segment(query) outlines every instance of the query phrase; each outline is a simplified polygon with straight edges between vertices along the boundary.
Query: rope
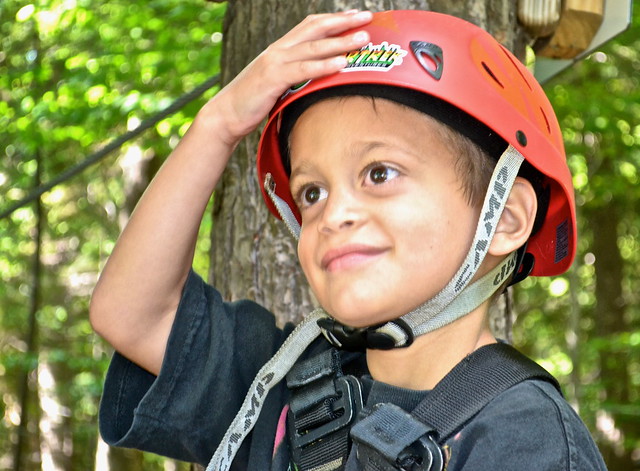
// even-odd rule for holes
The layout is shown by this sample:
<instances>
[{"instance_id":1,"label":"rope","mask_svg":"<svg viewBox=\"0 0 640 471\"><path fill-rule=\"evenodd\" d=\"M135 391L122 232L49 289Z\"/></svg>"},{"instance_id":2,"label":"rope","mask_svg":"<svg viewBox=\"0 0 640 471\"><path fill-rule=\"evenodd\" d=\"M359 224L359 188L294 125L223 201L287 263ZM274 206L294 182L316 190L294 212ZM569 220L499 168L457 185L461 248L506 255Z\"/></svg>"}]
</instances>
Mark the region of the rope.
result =
<instances>
[{"instance_id":1,"label":"rope","mask_svg":"<svg viewBox=\"0 0 640 471\"><path fill-rule=\"evenodd\" d=\"M177 99L168 107L140 123L139 126L115 139L99 150L88 157L82 162L70 168L51 180L35 188L31 193L21 200L11 205L0 213L0 220L9 216L18 209L36 200L42 195L58 185L81 173L90 166L98 162L113 151L119 148L125 143L153 126L166 117L174 113L201 95L206 91L219 83L219 74L210 78L189 92L186 93Z\"/></svg>"}]
</instances>

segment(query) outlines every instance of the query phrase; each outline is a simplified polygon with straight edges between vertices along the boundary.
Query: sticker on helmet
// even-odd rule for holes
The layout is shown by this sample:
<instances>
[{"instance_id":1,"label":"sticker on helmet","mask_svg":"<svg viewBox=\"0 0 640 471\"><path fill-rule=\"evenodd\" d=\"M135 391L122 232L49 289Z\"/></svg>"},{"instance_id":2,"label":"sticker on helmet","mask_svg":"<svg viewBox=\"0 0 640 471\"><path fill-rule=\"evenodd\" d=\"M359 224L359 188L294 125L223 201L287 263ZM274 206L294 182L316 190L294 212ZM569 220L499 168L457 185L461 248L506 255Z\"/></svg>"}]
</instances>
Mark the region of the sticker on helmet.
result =
<instances>
[{"instance_id":1,"label":"sticker on helmet","mask_svg":"<svg viewBox=\"0 0 640 471\"><path fill-rule=\"evenodd\" d=\"M395 44L390 44L385 41L375 46L371 43L357 50L346 53L348 64L341 72L360 71L364 70L371 71L387 71L396 66L402 64L403 58L408 52Z\"/></svg>"},{"instance_id":2,"label":"sticker on helmet","mask_svg":"<svg viewBox=\"0 0 640 471\"><path fill-rule=\"evenodd\" d=\"M311 80L307 80L292 86L288 89L285 92L280 98L281 101L283 99L290 94L297 92L302 89L311 82Z\"/></svg>"}]
</instances>

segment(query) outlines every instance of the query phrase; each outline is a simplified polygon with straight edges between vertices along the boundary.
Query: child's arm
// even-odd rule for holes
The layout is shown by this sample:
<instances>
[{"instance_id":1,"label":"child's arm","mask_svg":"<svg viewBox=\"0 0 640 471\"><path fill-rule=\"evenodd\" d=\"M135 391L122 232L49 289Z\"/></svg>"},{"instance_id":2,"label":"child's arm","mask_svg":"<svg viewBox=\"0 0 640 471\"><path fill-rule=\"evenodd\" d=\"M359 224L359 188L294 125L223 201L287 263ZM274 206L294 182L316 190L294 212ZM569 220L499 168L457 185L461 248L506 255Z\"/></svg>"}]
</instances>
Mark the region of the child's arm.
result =
<instances>
[{"instance_id":1,"label":"child's arm","mask_svg":"<svg viewBox=\"0 0 640 471\"><path fill-rule=\"evenodd\" d=\"M349 29L358 27L370 21L370 12L332 14L312 15L266 49L229 84L201 109L188 132L157 174L138 204L127 226L121 235L102 273L91 300L90 317L93 328L125 356L154 374L159 373L167 341L185 281L191 267L198 230L204 210L229 158L239 141L258 126L280 96L291 86L300 82L336 72L346 65L343 54L368 42L367 35L333 36Z\"/></svg>"}]
</instances>

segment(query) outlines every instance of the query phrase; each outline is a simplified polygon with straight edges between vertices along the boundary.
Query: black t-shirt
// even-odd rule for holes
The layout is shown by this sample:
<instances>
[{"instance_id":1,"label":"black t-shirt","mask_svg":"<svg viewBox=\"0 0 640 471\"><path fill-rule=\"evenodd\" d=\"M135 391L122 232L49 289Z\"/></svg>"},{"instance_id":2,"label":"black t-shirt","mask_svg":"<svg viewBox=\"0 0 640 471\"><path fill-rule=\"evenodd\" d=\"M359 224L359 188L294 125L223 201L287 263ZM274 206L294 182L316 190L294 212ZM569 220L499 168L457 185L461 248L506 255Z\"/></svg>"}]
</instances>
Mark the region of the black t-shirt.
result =
<instances>
[{"instance_id":1,"label":"black t-shirt","mask_svg":"<svg viewBox=\"0 0 640 471\"><path fill-rule=\"evenodd\" d=\"M155 377L116 353L109 368L100 409L100 431L106 442L113 445L140 449L183 460L207 464L240 406L254 377L262 365L275 353L291 330L277 328L272 314L253 302L224 303L217 291L192 272L187 282L168 343L160 375ZM581 420L553 386L543 381L528 380L517 385L498 396L444 445L448 471L465 470L606 470L599 453ZM285 421L289 394L283 382L270 391L255 427L243 444L234 461L232 470L285 471L289 468ZM405 390L363 378L368 395L367 404L390 402L409 410L429 393ZM360 470L354 454L349 460L347 471ZM311 348L328 348L320 339Z\"/></svg>"}]
</instances>

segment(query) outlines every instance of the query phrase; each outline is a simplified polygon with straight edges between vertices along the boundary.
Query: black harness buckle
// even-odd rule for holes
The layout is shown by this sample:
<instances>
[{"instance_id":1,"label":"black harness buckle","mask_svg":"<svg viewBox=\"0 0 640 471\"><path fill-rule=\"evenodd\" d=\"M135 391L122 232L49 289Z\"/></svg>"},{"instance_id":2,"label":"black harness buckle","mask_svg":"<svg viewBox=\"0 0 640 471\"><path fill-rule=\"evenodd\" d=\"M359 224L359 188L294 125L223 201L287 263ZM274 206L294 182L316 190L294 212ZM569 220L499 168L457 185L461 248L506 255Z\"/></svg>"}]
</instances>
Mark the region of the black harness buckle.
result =
<instances>
[{"instance_id":1,"label":"black harness buckle","mask_svg":"<svg viewBox=\"0 0 640 471\"><path fill-rule=\"evenodd\" d=\"M347 326L332 318L320 318L317 323L326 339L335 347L343 350L352 351L363 351L367 349L389 350L394 348L405 347L411 345L414 339L413 332L407 323L400 319L396 319L389 322L396 326L398 331L402 331L403 337L402 344L398 345L395 338L389 334L378 330L382 325L360 328L356 328Z\"/></svg>"},{"instance_id":2,"label":"black harness buckle","mask_svg":"<svg viewBox=\"0 0 640 471\"><path fill-rule=\"evenodd\" d=\"M357 457L364 470L389 471L442 471L444 467L444 458L443 453L436 440L436 432L399 407L392 404L386 403L375 406L372 413L355 424L352 429L351 436L353 440L357 445Z\"/></svg>"},{"instance_id":3,"label":"black harness buckle","mask_svg":"<svg viewBox=\"0 0 640 471\"><path fill-rule=\"evenodd\" d=\"M303 448L344 428L349 426L363 407L362 393L359 381L354 377L349 375L336 378L334 382L338 394L335 400L332 401L331 406L335 418L320 426L304 430L292 430L291 442L294 448Z\"/></svg>"},{"instance_id":4,"label":"black harness buckle","mask_svg":"<svg viewBox=\"0 0 640 471\"><path fill-rule=\"evenodd\" d=\"M434 434L430 433L421 437L402 452L399 456L396 462L400 471L442 471L444 464L443 454L441 449L438 445L435 440Z\"/></svg>"}]
</instances>

